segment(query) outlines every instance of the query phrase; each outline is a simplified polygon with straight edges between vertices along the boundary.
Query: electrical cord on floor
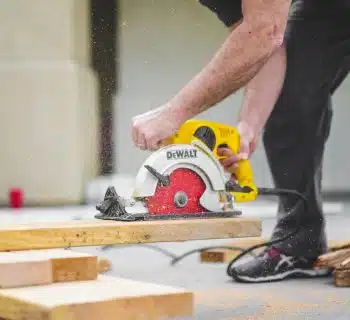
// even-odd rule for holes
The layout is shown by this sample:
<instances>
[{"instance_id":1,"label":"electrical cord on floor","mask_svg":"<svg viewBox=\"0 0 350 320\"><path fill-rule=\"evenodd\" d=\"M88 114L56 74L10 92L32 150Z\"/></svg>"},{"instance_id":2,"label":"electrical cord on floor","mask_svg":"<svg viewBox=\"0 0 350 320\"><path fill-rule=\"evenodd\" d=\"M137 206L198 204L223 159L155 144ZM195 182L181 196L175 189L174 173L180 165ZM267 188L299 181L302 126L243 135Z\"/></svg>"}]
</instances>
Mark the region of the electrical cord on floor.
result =
<instances>
[{"instance_id":1,"label":"electrical cord on floor","mask_svg":"<svg viewBox=\"0 0 350 320\"><path fill-rule=\"evenodd\" d=\"M242 251L245 249L240 247L232 246L211 246L199 248L190 251L178 256L167 250L159 247L155 245L147 244L137 244L133 245L127 244L129 245L106 245L101 247L101 251L106 251L112 249L120 249L134 247L143 247L151 249L162 253L166 256L170 257L172 259L171 261L171 265L175 264L179 261L188 256L197 252L199 252L216 249L224 249L236 251ZM257 256L253 253L249 253L254 257Z\"/></svg>"},{"instance_id":2,"label":"electrical cord on floor","mask_svg":"<svg viewBox=\"0 0 350 320\"><path fill-rule=\"evenodd\" d=\"M106 245L101 248L102 251L105 251L111 249L120 249L128 247L144 247L160 252L169 257L176 260L177 256L169 251L159 247L155 245L145 244L143 244L139 243L141 244L129 245L131 244L125 245Z\"/></svg>"},{"instance_id":3,"label":"electrical cord on floor","mask_svg":"<svg viewBox=\"0 0 350 320\"><path fill-rule=\"evenodd\" d=\"M284 236L271 241L268 241L251 247L243 251L238 255L230 261L227 267L227 274L232 277L233 276L232 272L232 268L233 264L246 255L259 248L272 246L273 245L284 241L294 236L299 232L301 228L301 224L299 223L297 228L291 232ZM295 190L286 189L272 188L258 188L258 195L274 195L278 196L293 195L298 196L303 201L305 206L305 210L307 210L308 204L307 198L302 194Z\"/></svg>"}]
</instances>

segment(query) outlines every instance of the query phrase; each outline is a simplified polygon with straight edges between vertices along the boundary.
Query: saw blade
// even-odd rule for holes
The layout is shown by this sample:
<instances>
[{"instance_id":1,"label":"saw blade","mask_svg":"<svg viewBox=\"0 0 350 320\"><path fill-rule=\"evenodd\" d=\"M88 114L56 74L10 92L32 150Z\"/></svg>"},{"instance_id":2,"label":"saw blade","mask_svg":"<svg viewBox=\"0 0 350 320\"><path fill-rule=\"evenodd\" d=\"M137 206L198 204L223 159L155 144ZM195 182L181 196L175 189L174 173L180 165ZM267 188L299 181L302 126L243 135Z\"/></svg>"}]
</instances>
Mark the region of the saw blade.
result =
<instances>
[{"instance_id":1,"label":"saw blade","mask_svg":"<svg viewBox=\"0 0 350 320\"><path fill-rule=\"evenodd\" d=\"M192 170L185 168L177 168L169 175L170 183L166 186L158 185L153 196L149 197L147 200L147 207L150 214L154 215L179 214L179 215L195 213L203 213L208 211L200 205L200 199L206 188L205 182L202 179L197 173Z\"/></svg>"}]
</instances>

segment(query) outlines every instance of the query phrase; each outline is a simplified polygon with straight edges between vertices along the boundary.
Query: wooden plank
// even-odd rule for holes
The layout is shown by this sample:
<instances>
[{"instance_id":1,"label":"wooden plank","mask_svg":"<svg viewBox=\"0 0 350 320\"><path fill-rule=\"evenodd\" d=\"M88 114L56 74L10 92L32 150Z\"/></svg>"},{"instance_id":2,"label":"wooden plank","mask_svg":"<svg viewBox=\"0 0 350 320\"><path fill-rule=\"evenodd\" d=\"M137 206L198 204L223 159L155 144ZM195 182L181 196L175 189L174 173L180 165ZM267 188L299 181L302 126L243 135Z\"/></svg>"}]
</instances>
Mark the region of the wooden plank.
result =
<instances>
[{"instance_id":1,"label":"wooden plank","mask_svg":"<svg viewBox=\"0 0 350 320\"><path fill-rule=\"evenodd\" d=\"M341 262L340 267L342 269L346 269L350 268L350 252L349 255L345 260Z\"/></svg>"},{"instance_id":2,"label":"wooden plank","mask_svg":"<svg viewBox=\"0 0 350 320\"><path fill-rule=\"evenodd\" d=\"M200 253L200 261L203 263L227 263L231 261L236 256L241 253L241 250L227 249L212 249L214 250L204 251ZM235 239L232 243L227 244L230 246L245 249L249 248L249 247L263 243L265 239L258 237L254 237L250 238ZM258 251L263 249L257 249L254 253L260 252Z\"/></svg>"},{"instance_id":3,"label":"wooden plank","mask_svg":"<svg viewBox=\"0 0 350 320\"><path fill-rule=\"evenodd\" d=\"M261 236L261 221L258 219L237 217L233 218L220 218L181 220L144 221L130 222L124 222L96 220L85 220L54 222L32 223L18 225L0 225L0 251L8 251L36 249L43 249L73 247L139 243L183 241L226 238L246 237L257 236Z\"/></svg>"},{"instance_id":4,"label":"wooden plank","mask_svg":"<svg viewBox=\"0 0 350 320\"><path fill-rule=\"evenodd\" d=\"M0 252L0 287L5 288L49 284L56 282L63 282L83 280L93 280L97 278L98 272L98 265L96 256L85 253L76 252L69 250L55 249L49 250L35 250L11 252Z\"/></svg>"},{"instance_id":5,"label":"wooden plank","mask_svg":"<svg viewBox=\"0 0 350 320\"><path fill-rule=\"evenodd\" d=\"M238 250L233 250L221 248L219 249L212 249L205 251L200 252L200 263L228 263L242 251ZM269 241L269 239L260 237L250 237L246 238L241 238L235 239L231 242L224 245L228 246L237 247L244 249L246 249L252 246L260 244ZM346 248L350 247L350 240L330 240L328 243L328 247L329 253L340 249L341 248ZM259 251L265 249L263 248L254 250L254 253L258 253Z\"/></svg>"},{"instance_id":6,"label":"wooden plank","mask_svg":"<svg viewBox=\"0 0 350 320\"><path fill-rule=\"evenodd\" d=\"M168 319L172 317L193 317L194 307L194 294L186 290L160 285L99 275L98 280L66 283L56 283L51 285L32 287L0 290L0 316L6 319L17 320L23 319L40 320L102 320L121 319L125 320L152 319Z\"/></svg>"},{"instance_id":7,"label":"wooden plank","mask_svg":"<svg viewBox=\"0 0 350 320\"><path fill-rule=\"evenodd\" d=\"M350 240L330 240L329 243L329 252L334 251L342 249L350 248Z\"/></svg>"},{"instance_id":8,"label":"wooden plank","mask_svg":"<svg viewBox=\"0 0 350 320\"><path fill-rule=\"evenodd\" d=\"M339 269L335 270L334 277L334 281L336 286L339 287L350 287L350 268L346 269Z\"/></svg>"},{"instance_id":9,"label":"wooden plank","mask_svg":"<svg viewBox=\"0 0 350 320\"><path fill-rule=\"evenodd\" d=\"M205 251L200 252L200 262L205 263L228 263L242 251L238 250L233 250L227 249L221 248L223 249L212 249ZM259 237L250 237L246 238L236 239L229 243L224 245L229 246L246 249L250 247L255 245L260 244L266 241L266 239ZM258 249L254 252L256 253L260 250Z\"/></svg>"},{"instance_id":10,"label":"wooden plank","mask_svg":"<svg viewBox=\"0 0 350 320\"><path fill-rule=\"evenodd\" d=\"M319 267L334 268L338 268L343 267L342 264L345 261L350 257L350 249L341 249L339 250L330 252L323 255L319 256L316 262L315 261L315 266Z\"/></svg>"}]
</instances>

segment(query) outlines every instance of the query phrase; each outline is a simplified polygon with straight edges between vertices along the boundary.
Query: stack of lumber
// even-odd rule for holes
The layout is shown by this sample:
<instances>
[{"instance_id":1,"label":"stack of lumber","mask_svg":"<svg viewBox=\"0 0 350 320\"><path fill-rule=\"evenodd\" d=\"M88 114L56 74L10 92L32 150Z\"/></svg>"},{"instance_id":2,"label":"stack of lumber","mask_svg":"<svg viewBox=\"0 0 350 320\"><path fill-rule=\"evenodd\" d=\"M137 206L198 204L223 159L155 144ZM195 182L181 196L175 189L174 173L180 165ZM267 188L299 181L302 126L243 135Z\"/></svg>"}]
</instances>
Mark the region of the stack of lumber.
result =
<instances>
[{"instance_id":1,"label":"stack of lumber","mask_svg":"<svg viewBox=\"0 0 350 320\"><path fill-rule=\"evenodd\" d=\"M331 268L335 270L334 275L334 284L338 287L350 287L350 240L349 242L335 248L328 253L320 256L314 265L317 267L324 268Z\"/></svg>"},{"instance_id":2,"label":"stack of lumber","mask_svg":"<svg viewBox=\"0 0 350 320\"><path fill-rule=\"evenodd\" d=\"M157 319L192 315L193 301L192 293L176 288L112 277L99 274L100 270L105 271L106 260L102 260L102 268L97 257L93 255L61 249L50 249L48 250L36 250L5 252L0 252L0 319L14 320L25 319L45 320L49 319L62 320L80 320L141 319Z\"/></svg>"},{"instance_id":3,"label":"stack of lumber","mask_svg":"<svg viewBox=\"0 0 350 320\"><path fill-rule=\"evenodd\" d=\"M27 319L38 320L112 320L116 319L131 320L185 319L193 318L194 306L194 293L186 290L152 283L134 281L100 274L110 268L107 260L99 260L94 255L72 251L70 247L78 247L157 242L164 242L249 237L260 236L262 227L260 219L234 218L214 219L173 220L125 222L90 220L32 223L17 225L0 225L0 319L21 320Z\"/></svg>"}]
</instances>

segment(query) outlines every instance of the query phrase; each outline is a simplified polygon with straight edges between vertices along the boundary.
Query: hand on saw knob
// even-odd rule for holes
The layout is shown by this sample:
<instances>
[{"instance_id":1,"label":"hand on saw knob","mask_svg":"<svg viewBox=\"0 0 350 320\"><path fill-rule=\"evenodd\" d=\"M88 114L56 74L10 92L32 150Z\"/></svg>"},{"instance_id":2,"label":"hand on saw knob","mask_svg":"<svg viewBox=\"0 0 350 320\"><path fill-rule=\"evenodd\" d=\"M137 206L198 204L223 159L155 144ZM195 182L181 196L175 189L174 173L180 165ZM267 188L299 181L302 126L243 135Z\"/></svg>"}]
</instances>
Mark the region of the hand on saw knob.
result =
<instances>
[{"instance_id":1,"label":"hand on saw knob","mask_svg":"<svg viewBox=\"0 0 350 320\"><path fill-rule=\"evenodd\" d=\"M161 146L162 142L172 136L179 128L181 124L181 120L179 114L172 112L168 106L166 105L160 107L142 114L135 116L132 120L132 138L135 145L141 149L146 150L157 150Z\"/></svg>"},{"instance_id":2,"label":"hand on saw knob","mask_svg":"<svg viewBox=\"0 0 350 320\"><path fill-rule=\"evenodd\" d=\"M255 150L257 146L257 137L255 134L253 129L244 123L241 122L236 126L240 136L240 140L239 153L234 155L233 151L228 148L222 148L218 149L218 155L226 158L220 159L220 161L226 171L233 174L235 170L238 166L238 161L248 159Z\"/></svg>"}]
</instances>

